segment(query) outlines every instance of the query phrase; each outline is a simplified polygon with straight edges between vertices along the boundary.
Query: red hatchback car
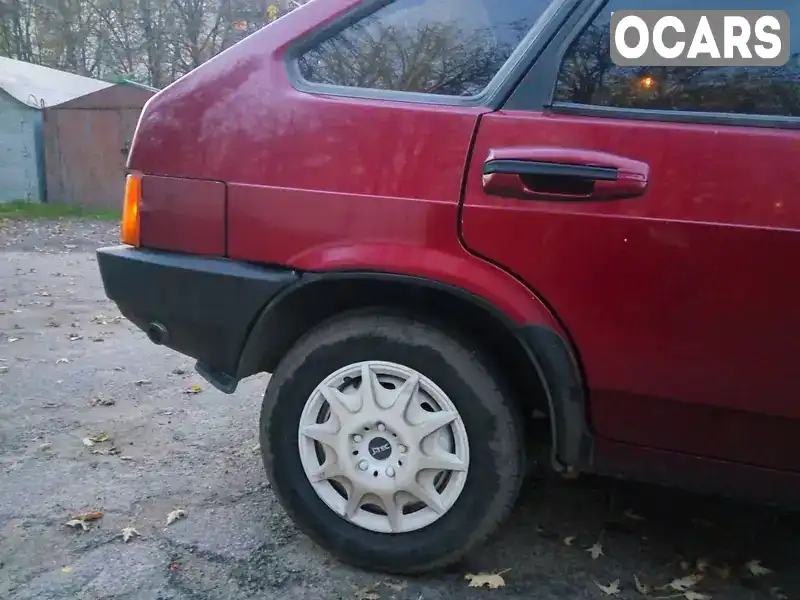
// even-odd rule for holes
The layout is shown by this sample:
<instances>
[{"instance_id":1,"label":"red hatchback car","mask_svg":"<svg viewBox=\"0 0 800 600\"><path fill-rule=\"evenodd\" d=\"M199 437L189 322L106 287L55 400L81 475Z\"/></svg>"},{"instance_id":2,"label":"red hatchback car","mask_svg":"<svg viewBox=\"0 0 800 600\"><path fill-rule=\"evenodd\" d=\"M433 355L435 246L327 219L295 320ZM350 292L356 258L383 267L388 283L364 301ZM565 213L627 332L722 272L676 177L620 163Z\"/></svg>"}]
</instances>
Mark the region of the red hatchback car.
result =
<instances>
[{"instance_id":1,"label":"red hatchback car","mask_svg":"<svg viewBox=\"0 0 800 600\"><path fill-rule=\"evenodd\" d=\"M546 443L556 471L600 473L796 505L800 502L800 289L795 282L800 253L800 58L778 68L618 67L609 58L610 12L632 8L759 9L757 0L313 0L226 51L153 97L143 112L131 151L121 246L97 251L106 293L152 340L196 359L198 371L218 389L232 394L241 379L260 372L272 373L260 418L263 459L271 485L298 526L326 549L353 565L390 572L416 573L453 563L488 536L510 512L531 459L530 447ZM800 2L775 0L772 5L800 23Z\"/></svg>"}]
</instances>

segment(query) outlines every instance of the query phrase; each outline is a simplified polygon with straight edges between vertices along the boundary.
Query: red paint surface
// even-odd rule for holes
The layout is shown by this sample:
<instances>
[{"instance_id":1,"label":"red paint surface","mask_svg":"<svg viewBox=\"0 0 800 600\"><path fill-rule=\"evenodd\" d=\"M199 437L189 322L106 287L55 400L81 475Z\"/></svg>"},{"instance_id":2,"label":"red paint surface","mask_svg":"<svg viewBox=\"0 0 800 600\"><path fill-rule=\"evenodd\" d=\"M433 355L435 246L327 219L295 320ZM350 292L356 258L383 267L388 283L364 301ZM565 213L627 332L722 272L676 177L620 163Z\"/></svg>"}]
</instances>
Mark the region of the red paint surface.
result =
<instances>
[{"instance_id":1,"label":"red paint surface","mask_svg":"<svg viewBox=\"0 0 800 600\"><path fill-rule=\"evenodd\" d=\"M141 243L144 247L177 251L201 255L223 256L225 252L225 185L219 182L147 175L142 178L142 198L140 203Z\"/></svg>"},{"instance_id":2,"label":"red paint surface","mask_svg":"<svg viewBox=\"0 0 800 600\"><path fill-rule=\"evenodd\" d=\"M599 434L614 440L782 468L800 469L800 383L795 365L800 352L800 287L792 285L800 255L800 206L795 197L800 185L800 131L640 122L612 119L497 113L483 117L470 170L463 219L463 233L468 246L513 270L547 300L575 341L588 378L593 426ZM605 202L530 202L487 195L482 186L482 163L498 148L552 146L615 153L650 165L649 190L642 197Z\"/></svg>"}]
</instances>

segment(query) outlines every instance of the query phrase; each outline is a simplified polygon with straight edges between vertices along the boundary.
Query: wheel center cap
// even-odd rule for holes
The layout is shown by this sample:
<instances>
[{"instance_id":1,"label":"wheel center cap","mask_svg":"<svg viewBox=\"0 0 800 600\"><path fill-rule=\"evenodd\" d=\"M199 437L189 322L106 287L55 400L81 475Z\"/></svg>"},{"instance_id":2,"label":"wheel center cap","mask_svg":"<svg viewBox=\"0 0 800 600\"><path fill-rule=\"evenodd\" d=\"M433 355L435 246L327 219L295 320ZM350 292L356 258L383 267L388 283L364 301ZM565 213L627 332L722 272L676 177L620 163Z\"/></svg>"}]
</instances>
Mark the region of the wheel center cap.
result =
<instances>
[{"instance_id":1,"label":"wheel center cap","mask_svg":"<svg viewBox=\"0 0 800 600\"><path fill-rule=\"evenodd\" d=\"M368 443L368 448L370 455L373 459L382 461L388 459L392 453L392 448L388 440L382 437L375 437Z\"/></svg>"}]
</instances>

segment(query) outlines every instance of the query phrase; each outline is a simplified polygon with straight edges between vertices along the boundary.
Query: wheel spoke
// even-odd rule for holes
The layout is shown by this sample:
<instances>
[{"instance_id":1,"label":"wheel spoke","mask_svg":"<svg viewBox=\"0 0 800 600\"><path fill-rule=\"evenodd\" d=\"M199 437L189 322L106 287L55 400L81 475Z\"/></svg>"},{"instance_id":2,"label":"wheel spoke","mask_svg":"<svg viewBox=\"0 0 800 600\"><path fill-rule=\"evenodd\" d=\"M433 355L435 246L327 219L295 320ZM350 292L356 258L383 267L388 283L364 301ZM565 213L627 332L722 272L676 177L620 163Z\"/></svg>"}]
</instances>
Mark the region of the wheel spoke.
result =
<instances>
[{"instance_id":1,"label":"wheel spoke","mask_svg":"<svg viewBox=\"0 0 800 600\"><path fill-rule=\"evenodd\" d=\"M440 412L429 413L426 419L421 423L415 427L417 438L420 444L425 437L448 425L458 417L457 413L452 411L438 411Z\"/></svg>"},{"instance_id":2,"label":"wheel spoke","mask_svg":"<svg viewBox=\"0 0 800 600\"><path fill-rule=\"evenodd\" d=\"M419 459L419 470L430 469L442 471L466 471L466 465L459 457L454 454L441 452L443 453L437 453L431 456L424 456Z\"/></svg>"},{"instance_id":3,"label":"wheel spoke","mask_svg":"<svg viewBox=\"0 0 800 600\"><path fill-rule=\"evenodd\" d=\"M344 474L338 462L329 459L315 472L308 475L311 481L315 483L341 476Z\"/></svg>"},{"instance_id":4,"label":"wheel spoke","mask_svg":"<svg viewBox=\"0 0 800 600\"><path fill-rule=\"evenodd\" d=\"M412 398L419 388L420 380L419 375L415 373L408 379L398 391L395 400L390 409L393 416L400 419L406 423L405 415Z\"/></svg>"},{"instance_id":5,"label":"wheel spoke","mask_svg":"<svg viewBox=\"0 0 800 600\"><path fill-rule=\"evenodd\" d=\"M378 389L380 389L380 385L374 373L368 363L364 363L361 368L361 383L359 389L363 409L367 409L378 410L382 409L377 399Z\"/></svg>"},{"instance_id":6,"label":"wheel spoke","mask_svg":"<svg viewBox=\"0 0 800 600\"><path fill-rule=\"evenodd\" d=\"M363 498L365 494L364 490L358 486L357 482L351 482L351 489L345 509L345 516L349 519L353 518L360 507Z\"/></svg>"},{"instance_id":7,"label":"wheel spoke","mask_svg":"<svg viewBox=\"0 0 800 600\"><path fill-rule=\"evenodd\" d=\"M329 423L322 423L307 426L302 429L302 434L307 437L326 445L335 450L338 448L338 435L330 430L330 426Z\"/></svg>"},{"instance_id":8,"label":"wheel spoke","mask_svg":"<svg viewBox=\"0 0 800 600\"><path fill-rule=\"evenodd\" d=\"M441 514L445 512L445 508L442 504L438 493L432 489L427 489L428 486L424 486L416 481L409 485L406 491L410 493L424 503L438 514Z\"/></svg>"},{"instance_id":9,"label":"wheel spoke","mask_svg":"<svg viewBox=\"0 0 800 600\"><path fill-rule=\"evenodd\" d=\"M336 389L329 386L320 386L319 390L322 395L329 404L331 412L336 415L339 420L342 424L348 421L355 413L359 411L361 407L357 403L357 398L343 393Z\"/></svg>"},{"instance_id":10,"label":"wheel spoke","mask_svg":"<svg viewBox=\"0 0 800 600\"><path fill-rule=\"evenodd\" d=\"M379 495L386 513L389 521L390 527L393 532L399 532L401 529L400 523L402 515L402 506L397 503L395 499L395 491Z\"/></svg>"}]
</instances>

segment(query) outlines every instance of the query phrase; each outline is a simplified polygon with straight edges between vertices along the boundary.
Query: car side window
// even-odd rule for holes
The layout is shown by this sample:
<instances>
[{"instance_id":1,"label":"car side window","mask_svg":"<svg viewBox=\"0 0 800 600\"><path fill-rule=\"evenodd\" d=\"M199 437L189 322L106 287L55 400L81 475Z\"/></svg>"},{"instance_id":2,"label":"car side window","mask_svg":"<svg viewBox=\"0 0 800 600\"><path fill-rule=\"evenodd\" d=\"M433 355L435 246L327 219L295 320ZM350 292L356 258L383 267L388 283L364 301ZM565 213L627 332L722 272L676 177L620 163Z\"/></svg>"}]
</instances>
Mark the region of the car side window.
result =
<instances>
[{"instance_id":1,"label":"car side window","mask_svg":"<svg viewBox=\"0 0 800 600\"><path fill-rule=\"evenodd\" d=\"M778 67L618 67L612 61L610 51L610 20L612 11L635 9L722 9L735 10L763 8L763 2L756 0L639 0L611 0L573 42L566 53L559 70L553 101L614 108L728 113L771 116L800 116L800 30L792 28L791 58L785 66ZM770 9L787 11L790 21L800 23L800 3L796 0L777 0L769 5Z\"/></svg>"},{"instance_id":2,"label":"car side window","mask_svg":"<svg viewBox=\"0 0 800 600\"><path fill-rule=\"evenodd\" d=\"M317 45L299 58L300 73L307 82L360 88L455 96L474 96L483 91L553 0L396 0Z\"/></svg>"}]
</instances>

